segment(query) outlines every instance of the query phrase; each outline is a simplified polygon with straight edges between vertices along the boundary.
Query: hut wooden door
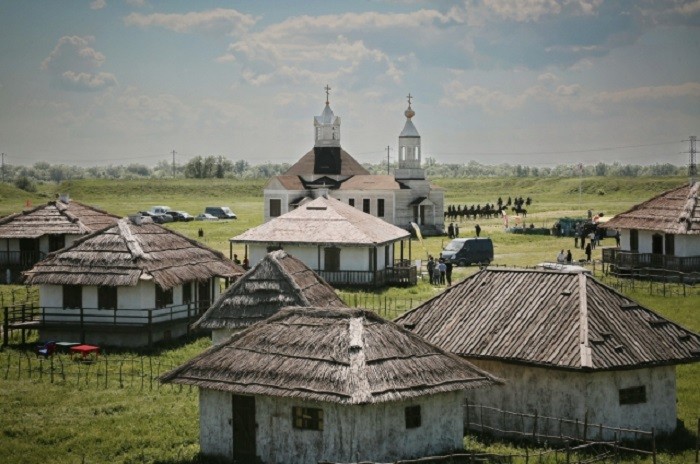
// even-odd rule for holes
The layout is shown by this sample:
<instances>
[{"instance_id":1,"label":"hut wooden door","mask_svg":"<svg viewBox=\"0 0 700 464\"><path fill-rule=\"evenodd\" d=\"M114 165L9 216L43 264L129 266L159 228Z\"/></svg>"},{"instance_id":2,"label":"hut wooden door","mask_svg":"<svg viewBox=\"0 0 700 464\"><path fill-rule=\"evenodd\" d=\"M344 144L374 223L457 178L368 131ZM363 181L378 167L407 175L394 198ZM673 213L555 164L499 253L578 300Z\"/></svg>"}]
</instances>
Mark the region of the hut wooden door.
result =
<instances>
[{"instance_id":1,"label":"hut wooden door","mask_svg":"<svg viewBox=\"0 0 700 464\"><path fill-rule=\"evenodd\" d=\"M255 397L251 396L233 395L232 399L233 451L234 463L241 464L254 464L256 461L256 434L255 411Z\"/></svg>"}]
</instances>

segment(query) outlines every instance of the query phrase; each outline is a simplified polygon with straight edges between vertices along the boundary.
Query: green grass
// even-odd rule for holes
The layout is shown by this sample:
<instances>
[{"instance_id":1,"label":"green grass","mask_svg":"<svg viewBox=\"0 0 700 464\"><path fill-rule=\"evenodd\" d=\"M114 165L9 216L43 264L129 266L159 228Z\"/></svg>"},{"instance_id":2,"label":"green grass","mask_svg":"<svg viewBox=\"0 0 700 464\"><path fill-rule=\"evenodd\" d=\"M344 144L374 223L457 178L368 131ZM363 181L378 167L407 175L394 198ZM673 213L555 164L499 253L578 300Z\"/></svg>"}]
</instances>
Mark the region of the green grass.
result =
<instances>
[{"instance_id":1,"label":"green grass","mask_svg":"<svg viewBox=\"0 0 700 464\"><path fill-rule=\"evenodd\" d=\"M154 392L113 386L106 389L50 385L32 380L4 380L4 373L0 371L0 461L32 464L45 462L66 463L198 463L198 409L196 392L178 392L165 387ZM229 238L262 223L262 188L265 181L205 180L179 180L132 181L96 180L74 181L59 185L42 183L37 194L30 195L7 185L0 185L0 215L20 210L28 198L36 206L60 193L69 193L73 199L123 215L162 204L198 214L208 205L229 205L240 217L234 221L175 223L167 226L196 240L199 227L204 229L204 243L229 255ZM686 182L683 178L640 179L584 178L582 194L579 201L579 179L435 179L436 183L446 188L446 204L494 203L498 197L530 196L534 201L526 222L548 227L560 216L585 216L587 209L612 215L660 192ZM484 236L491 236L495 247L495 265L531 266L542 261L552 261L560 249L572 249L575 260L584 256L581 250L573 250L573 239L504 233L502 219L478 220ZM671 297L651 296L641 288L628 295L689 329L700 332L700 295L689 297ZM700 412L700 364L677 366L678 416L694 434ZM373 296L423 301L443 290L424 281L411 288L390 288L367 292ZM165 347L154 353L164 365L180 363L209 346L207 339L199 339L178 347ZM412 242L413 259L438 255L447 238L435 237ZM683 463L692 460L692 443L676 440L681 449L676 455L666 450L659 462ZM475 443L471 439L469 445L494 452L500 449L523 450L508 443ZM455 268L452 279L456 282L477 271L477 267ZM474 236L474 221L465 221L461 226L461 236ZM106 355L116 360L131 353L116 352ZM594 258L600 258L600 250L594 250ZM613 245L608 238L602 245Z\"/></svg>"}]
</instances>

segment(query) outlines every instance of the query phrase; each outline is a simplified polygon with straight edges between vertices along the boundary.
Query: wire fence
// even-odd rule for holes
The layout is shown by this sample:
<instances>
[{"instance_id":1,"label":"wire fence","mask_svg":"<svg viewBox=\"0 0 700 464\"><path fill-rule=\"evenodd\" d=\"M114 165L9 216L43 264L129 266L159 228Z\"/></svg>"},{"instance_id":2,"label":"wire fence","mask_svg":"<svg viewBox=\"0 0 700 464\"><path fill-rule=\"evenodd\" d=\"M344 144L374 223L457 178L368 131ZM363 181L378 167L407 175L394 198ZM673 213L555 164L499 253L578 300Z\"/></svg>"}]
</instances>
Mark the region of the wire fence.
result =
<instances>
[{"instance_id":1,"label":"wire fence","mask_svg":"<svg viewBox=\"0 0 700 464\"><path fill-rule=\"evenodd\" d=\"M82 388L107 389L113 388L147 390L155 390L166 388L176 391L193 392L193 387L173 384L163 384L157 379L160 375L176 367L174 364L167 363L157 357L145 356L118 357L97 355L84 358L79 355L74 355L57 353L46 357L27 352L18 352L9 350L0 355L0 376L5 380L28 380L39 383L48 383Z\"/></svg>"},{"instance_id":2,"label":"wire fence","mask_svg":"<svg viewBox=\"0 0 700 464\"><path fill-rule=\"evenodd\" d=\"M353 307L371 310L383 318L391 320L403 314L407 311L415 307L424 302L424 299L412 298L392 297L368 293L339 292L339 296L348 306Z\"/></svg>"}]
</instances>

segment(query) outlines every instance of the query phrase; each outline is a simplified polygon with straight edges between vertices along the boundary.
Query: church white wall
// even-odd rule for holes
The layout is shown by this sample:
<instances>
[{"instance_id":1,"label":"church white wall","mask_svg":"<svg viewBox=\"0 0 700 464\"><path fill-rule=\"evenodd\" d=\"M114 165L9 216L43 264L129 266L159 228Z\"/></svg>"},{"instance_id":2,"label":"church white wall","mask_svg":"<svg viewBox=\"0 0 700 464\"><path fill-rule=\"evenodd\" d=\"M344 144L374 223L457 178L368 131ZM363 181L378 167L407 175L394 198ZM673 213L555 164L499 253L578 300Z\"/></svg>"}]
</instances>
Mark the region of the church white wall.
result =
<instances>
[{"instance_id":1,"label":"church white wall","mask_svg":"<svg viewBox=\"0 0 700 464\"><path fill-rule=\"evenodd\" d=\"M575 372L511 364L495 361L470 359L473 363L506 381L505 385L499 388L468 391L467 398L469 402L498 408L509 411L526 413L575 420L583 422L587 411L589 424L601 424L610 427L650 430L654 427L658 433L672 432L676 425L676 395L675 366L670 366L618 371L590 372ZM645 385L647 400L644 404L619 405L619 389ZM521 430L520 418L505 418L510 429ZM503 424L503 415L489 416L485 415L487 424L489 418L501 429ZM614 431L604 431L603 439L614 439ZM472 422L478 419L473 410L469 418Z\"/></svg>"}]
</instances>

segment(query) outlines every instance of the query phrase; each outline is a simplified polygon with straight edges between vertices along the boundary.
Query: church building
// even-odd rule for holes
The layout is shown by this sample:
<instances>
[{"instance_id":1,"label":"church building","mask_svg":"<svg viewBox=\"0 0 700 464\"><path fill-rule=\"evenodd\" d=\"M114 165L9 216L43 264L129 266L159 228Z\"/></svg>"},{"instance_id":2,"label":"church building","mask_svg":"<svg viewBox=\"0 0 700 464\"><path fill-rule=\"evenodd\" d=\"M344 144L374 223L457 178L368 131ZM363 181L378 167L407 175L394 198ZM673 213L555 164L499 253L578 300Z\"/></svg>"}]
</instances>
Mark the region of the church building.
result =
<instances>
[{"instance_id":1,"label":"church building","mask_svg":"<svg viewBox=\"0 0 700 464\"><path fill-rule=\"evenodd\" d=\"M411 95L408 96L408 109L404 112L406 121L398 142L398 166L393 175L373 175L341 147L340 117L336 116L329 105L328 94L330 88L326 86L326 103L321 115L314 118L315 146L283 174L270 179L264 189L264 218L265 222L284 214L321 195L328 195L394 225L412 231L411 223L418 224L424 236L444 234L444 191L441 187L431 184L421 166L421 138L411 119L416 115L411 106Z\"/></svg>"}]
</instances>

